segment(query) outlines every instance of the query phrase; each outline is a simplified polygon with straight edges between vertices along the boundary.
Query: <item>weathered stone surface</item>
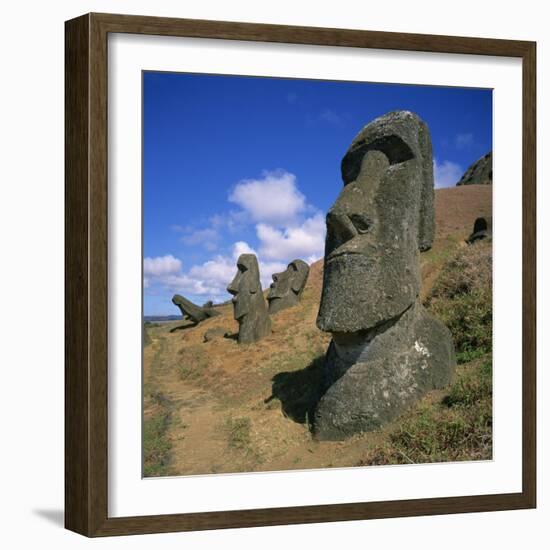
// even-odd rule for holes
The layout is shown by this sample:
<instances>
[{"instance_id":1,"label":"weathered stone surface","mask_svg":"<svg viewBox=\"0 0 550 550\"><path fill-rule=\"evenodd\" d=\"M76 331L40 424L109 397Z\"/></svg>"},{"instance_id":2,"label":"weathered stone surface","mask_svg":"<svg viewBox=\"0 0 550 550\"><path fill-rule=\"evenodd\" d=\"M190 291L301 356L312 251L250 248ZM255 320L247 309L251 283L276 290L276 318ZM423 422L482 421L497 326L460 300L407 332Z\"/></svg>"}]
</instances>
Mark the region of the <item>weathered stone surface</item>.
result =
<instances>
[{"instance_id":1,"label":"weathered stone surface","mask_svg":"<svg viewBox=\"0 0 550 550\"><path fill-rule=\"evenodd\" d=\"M257 257L253 254L240 254L237 263L237 274L227 288L228 292L233 295L234 317L239 323L239 332L238 343L251 343L259 340L271 333L271 322L261 287Z\"/></svg>"},{"instance_id":2,"label":"weathered stone surface","mask_svg":"<svg viewBox=\"0 0 550 550\"><path fill-rule=\"evenodd\" d=\"M307 281L309 273L309 267L307 263L300 259L296 259L289 263L287 269L280 273L276 273L272 275L273 282L271 285L267 298L269 305L268 310L271 315L287 308L298 304Z\"/></svg>"},{"instance_id":3,"label":"weathered stone surface","mask_svg":"<svg viewBox=\"0 0 550 550\"><path fill-rule=\"evenodd\" d=\"M451 382L455 357L450 333L442 323L430 316L419 303L415 302L399 319L386 330L376 333L371 339L361 340L361 335L356 335L355 346L344 339L337 345L338 336L335 334L327 355L327 390L317 407L315 414L314 427L317 437L324 440L340 440L357 433L374 430L389 422L428 391L445 386Z\"/></svg>"},{"instance_id":4,"label":"weathered stone surface","mask_svg":"<svg viewBox=\"0 0 550 550\"><path fill-rule=\"evenodd\" d=\"M211 307L201 307L197 305L180 295L177 294L173 296L172 301L180 310L184 320L188 319L196 323L199 323L206 319L220 314L220 312Z\"/></svg>"},{"instance_id":5,"label":"weathered stone surface","mask_svg":"<svg viewBox=\"0 0 550 550\"><path fill-rule=\"evenodd\" d=\"M471 165L466 171L456 186L476 184L493 184L492 161L492 152L489 152Z\"/></svg>"},{"instance_id":6,"label":"weathered stone surface","mask_svg":"<svg viewBox=\"0 0 550 550\"><path fill-rule=\"evenodd\" d=\"M480 217L475 220L473 230L471 234L466 241L469 245L475 242L492 236L492 218L486 218Z\"/></svg>"},{"instance_id":7,"label":"weathered stone surface","mask_svg":"<svg viewBox=\"0 0 550 550\"><path fill-rule=\"evenodd\" d=\"M342 163L344 189L328 213L323 288L317 324L320 329L332 333L333 339L326 357L326 392L316 409L314 429L319 439L340 439L359 432L373 430L392 418L428 390L446 385L450 381L454 368L454 353L450 333L441 323L430 317L419 301L420 281L419 252L431 247L434 231L433 186L433 160L428 127L413 113L401 111L387 114L366 126L354 140Z\"/></svg>"},{"instance_id":8,"label":"weathered stone surface","mask_svg":"<svg viewBox=\"0 0 550 550\"><path fill-rule=\"evenodd\" d=\"M223 328L219 327L214 327L209 329L204 333L203 337L204 343L209 342L216 339L222 338L229 334L229 331Z\"/></svg>"}]
</instances>

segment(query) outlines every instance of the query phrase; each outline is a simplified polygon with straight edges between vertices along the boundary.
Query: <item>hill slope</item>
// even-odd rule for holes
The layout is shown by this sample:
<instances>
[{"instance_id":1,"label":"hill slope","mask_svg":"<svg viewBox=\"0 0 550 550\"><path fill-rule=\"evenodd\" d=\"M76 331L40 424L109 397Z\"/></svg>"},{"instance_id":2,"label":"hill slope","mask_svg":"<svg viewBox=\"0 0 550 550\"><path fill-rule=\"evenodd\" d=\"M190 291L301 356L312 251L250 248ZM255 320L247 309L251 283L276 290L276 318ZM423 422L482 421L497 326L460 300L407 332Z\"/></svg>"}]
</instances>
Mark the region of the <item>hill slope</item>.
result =
<instances>
[{"instance_id":1,"label":"hill slope","mask_svg":"<svg viewBox=\"0 0 550 550\"><path fill-rule=\"evenodd\" d=\"M311 266L310 276L300 304L273 316L273 334L254 345L239 345L234 338L221 338L204 344L203 337L208 328L220 327L236 335L238 329L230 304L219 307L221 314L194 327L178 321L147 328L152 343L144 348L144 452L145 476L247 471L267 471L365 464L365 458L384 445L398 421L379 432L357 436L345 442L318 442L312 439L308 421L316 402L321 379L322 361L331 336L318 330L315 324L322 285L322 260ZM436 191L436 235L433 248L421 256L423 279L423 298L427 296L443 265L463 244L477 216L491 216L491 186L469 185ZM422 407L441 401L445 392L434 392L423 401Z\"/></svg>"}]
</instances>

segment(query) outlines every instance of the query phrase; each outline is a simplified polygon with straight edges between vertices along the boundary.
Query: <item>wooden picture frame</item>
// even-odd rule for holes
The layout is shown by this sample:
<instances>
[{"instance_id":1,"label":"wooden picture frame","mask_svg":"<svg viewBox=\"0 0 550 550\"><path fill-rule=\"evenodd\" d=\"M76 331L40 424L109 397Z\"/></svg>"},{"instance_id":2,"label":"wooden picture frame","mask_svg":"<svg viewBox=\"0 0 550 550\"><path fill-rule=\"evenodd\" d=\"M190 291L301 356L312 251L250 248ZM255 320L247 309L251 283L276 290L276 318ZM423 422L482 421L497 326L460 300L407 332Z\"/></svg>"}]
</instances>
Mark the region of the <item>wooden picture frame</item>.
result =
<instances>
[{"instance_id":1,"label":"wooden picture frame","mask_svg":"<svg viewBox=\"0 0 550 550\"><path fill-rule=\"evenodd\" d=\"M65 99L66 131L65 194L66 276L65 436L65 528L88 536L102 536L383 518L532 508L536 506L536 190L536 46L535 42L319 28L103 14L88 14L66 22ZM513 57L521 59L523 75L523 149L522 153L523 271L522 460L522 491L517 493L326 505L130 517L108 517L108 484L107 329L108 323L107 104L107 38L109 33L122 33L364 48Z\"/></svg>"}]
</instances>

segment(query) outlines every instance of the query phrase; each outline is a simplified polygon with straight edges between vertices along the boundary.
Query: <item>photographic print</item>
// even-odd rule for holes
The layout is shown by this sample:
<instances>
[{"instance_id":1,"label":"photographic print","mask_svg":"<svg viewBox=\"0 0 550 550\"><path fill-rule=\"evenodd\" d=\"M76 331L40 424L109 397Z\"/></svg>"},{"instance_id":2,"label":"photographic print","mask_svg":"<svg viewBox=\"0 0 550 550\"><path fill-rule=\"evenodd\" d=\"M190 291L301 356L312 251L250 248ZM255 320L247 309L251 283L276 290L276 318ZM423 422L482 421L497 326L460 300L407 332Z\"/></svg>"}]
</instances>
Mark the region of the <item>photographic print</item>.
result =
<instances>
[{"instance_id":1,"label":"photographic print","mask_svg":"<svg viewBox=\"0 0 550 550\"><path fill-rule=\"evenodd\" d=\"M151 477L488 460L492 458L492 157L493 142L492 90L486 89L144 71L142 76L143 248L143 477Z\"/></svg>"}]
</instances>

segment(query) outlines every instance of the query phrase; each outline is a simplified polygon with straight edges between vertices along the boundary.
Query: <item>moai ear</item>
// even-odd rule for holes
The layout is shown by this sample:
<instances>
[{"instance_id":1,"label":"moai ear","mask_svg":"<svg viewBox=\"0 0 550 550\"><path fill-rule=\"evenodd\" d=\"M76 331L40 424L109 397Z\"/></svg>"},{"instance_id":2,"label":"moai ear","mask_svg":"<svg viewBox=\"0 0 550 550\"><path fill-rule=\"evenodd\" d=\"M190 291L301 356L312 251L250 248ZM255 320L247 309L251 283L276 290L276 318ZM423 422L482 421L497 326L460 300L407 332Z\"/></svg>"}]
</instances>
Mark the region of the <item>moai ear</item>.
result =
<instances>
[{"instance_id":1,"label":"moai ear","mask_svg":"<svg viewBox=\"0 0 550 550\"><path fill-rule=\"evenodd\" d=\"M294 264L296 269L296 273L293 277L291 287L292 291L298 294L304 288L309 272L309 266L306 264L303 265L299 264Z\"/></svg>"}]
</instances>

